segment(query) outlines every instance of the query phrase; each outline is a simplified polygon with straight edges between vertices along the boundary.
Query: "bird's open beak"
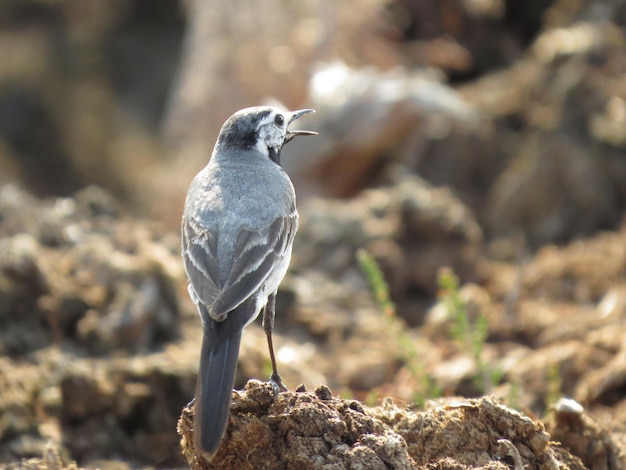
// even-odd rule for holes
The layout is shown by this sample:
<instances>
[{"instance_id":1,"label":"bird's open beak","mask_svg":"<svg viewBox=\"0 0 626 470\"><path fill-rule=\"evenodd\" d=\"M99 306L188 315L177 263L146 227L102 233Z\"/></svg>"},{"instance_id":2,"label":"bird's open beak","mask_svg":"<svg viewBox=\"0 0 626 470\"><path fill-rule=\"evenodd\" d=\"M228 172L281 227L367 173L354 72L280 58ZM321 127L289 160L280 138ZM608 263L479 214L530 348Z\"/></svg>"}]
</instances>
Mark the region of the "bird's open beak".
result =
<instances>
[{"instance_id":1,"label":"bird's open beak","mask_svg":"<svg viewBox=\"0 0 626 470\"><path fill-rule=\"evenodd\" d=\"M302 135L318 135L318 133L313 131L297 130L287 130L287 131L284 143L291 141L295 136ZM288 124L290 124L304 115L315 112L315 110L311 109L305 109L301 110L295 111L291 113L291 117Z\"/></svg>"}]
</instances>

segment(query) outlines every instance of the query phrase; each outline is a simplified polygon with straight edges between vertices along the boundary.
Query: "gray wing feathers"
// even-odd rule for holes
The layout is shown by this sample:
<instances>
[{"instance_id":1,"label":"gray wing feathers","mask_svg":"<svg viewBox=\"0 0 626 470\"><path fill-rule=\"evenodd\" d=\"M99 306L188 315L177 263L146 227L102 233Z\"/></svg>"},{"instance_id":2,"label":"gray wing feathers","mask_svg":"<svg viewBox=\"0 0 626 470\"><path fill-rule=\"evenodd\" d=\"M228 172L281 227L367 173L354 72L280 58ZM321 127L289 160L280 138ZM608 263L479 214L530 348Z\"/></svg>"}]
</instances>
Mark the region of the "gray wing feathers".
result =
<instances>
[{"instance_id":1,"label":"gray wing feathers","mask_svg":"<svg viewBox=\"0 0 626 470\"><path fill-rule=\"evenodd\" d=\"M259 290L278 262L284 255L297 230L297 215L295 212L286 217L280 217L266 227L255 231L241 230L236 243L234 256L229 274L222 286L219 276L219 261L217 257L217 240L213 234L195 229L190 222L185 222L183 229L184 244L187 248L184 254L185 263L191 284L198 298L208 309L213 319L222 319L226 314L234 309Z\"/></svg>"},{"instance_id":2,"label":"gray wing feathers","mask_svg":"<svg viewBox=\"0 0 626 470\"><path fill-rule=\"evenodd\" d=\"M213 234L199 227L192 221L184 220L182 233L184 250L183 255L185 267L190 283L196 298L206 305L210 305L210 299L214 299L218 296L221 289L219 279L219 265L216 257L217 249L217 240Z\"/></svg>"}]
</instances>

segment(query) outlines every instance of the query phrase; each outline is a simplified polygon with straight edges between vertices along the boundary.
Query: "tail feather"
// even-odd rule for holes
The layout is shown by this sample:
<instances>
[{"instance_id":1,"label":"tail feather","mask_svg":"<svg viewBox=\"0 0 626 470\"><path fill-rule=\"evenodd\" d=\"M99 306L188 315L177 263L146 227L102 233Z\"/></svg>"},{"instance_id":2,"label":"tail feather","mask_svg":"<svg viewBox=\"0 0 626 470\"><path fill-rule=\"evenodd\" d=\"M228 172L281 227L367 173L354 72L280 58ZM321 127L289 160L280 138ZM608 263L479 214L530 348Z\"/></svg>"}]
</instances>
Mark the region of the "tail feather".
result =
<instances>
[{"instance_id":1,"label":"tail feather","mask_svg":"<svg viewBox=\"0 0 626 470\"><path fill-rule=\"evenodd\" d=\"M238 320L237 315L230 316L222 322L205 321L200 364L196 395L194 419L194 444L197 452L202 451L208 459L212 458L217 451L227 425L239 351L243 328L243 324Z\"/></svg>"}]
</instances>

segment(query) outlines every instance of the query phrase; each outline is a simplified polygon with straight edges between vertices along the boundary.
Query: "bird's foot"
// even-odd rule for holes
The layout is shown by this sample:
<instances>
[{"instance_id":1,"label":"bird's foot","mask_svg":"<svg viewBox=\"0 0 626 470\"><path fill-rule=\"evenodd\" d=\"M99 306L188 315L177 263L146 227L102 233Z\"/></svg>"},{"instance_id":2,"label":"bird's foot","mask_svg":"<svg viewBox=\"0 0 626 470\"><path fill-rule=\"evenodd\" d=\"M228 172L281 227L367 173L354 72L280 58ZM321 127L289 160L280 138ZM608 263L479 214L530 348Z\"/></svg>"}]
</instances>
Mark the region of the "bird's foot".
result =
<instances>
[{"instance_id":1,"label":"bird's foot","mask_svg":"<svg viewBox=\"0 0 626 470\"><path fill-rule=\"evenodd\" d=\"M288 389L283 383L281 377L277 374L272 374L269 381L272 387L273 393L274 391L274 395L278 395L279 393L288 391Z\"/></svg>"}]
</instances>

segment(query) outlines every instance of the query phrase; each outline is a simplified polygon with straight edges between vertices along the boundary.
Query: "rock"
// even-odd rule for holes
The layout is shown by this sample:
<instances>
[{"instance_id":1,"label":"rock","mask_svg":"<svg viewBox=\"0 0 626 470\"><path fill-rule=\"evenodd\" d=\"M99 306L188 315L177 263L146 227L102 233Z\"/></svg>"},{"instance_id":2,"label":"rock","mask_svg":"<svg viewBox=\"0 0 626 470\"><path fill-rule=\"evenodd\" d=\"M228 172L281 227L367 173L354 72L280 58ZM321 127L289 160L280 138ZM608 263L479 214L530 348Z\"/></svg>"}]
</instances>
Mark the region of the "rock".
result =
<instances>
[{"instance_id":1,"label":"rock","mask_svg":"<svg viewBox=\"0 0 626 470\"><path fill-rule=\"evenodd\" d=\"M573 400L569 399L561 399L553 408L553 419L547 428L554 438L571 452L581 458L582 462L587 468L623 470L626 466L626 454L624 454L625 447L620 448L611 435L610 431L589 417L582 406Z\"/></svg>"},{"instance_id":2,"label":"rock","mask_svg":"<svg viewBox=\"0 0 626 470\"><path fill-rule=\"evenodd\" d=\"M450 87L435 74L398 68L387 71L378 71L370 67L354 70L342 63L335 63L318 70L311 80L311 106L318 111L311 119L311 127L320 133L313 142L294 142L289 149L289 158L284 160L285 167L292 177L301 194L311 194L329 197L353 197L362 190L388 180L386 170L396 162L417 159L410 153L432 134L440 134L455 126L474 129L479 118L472 108Z\"/></svg>"}]
</instances>

